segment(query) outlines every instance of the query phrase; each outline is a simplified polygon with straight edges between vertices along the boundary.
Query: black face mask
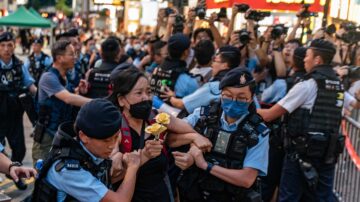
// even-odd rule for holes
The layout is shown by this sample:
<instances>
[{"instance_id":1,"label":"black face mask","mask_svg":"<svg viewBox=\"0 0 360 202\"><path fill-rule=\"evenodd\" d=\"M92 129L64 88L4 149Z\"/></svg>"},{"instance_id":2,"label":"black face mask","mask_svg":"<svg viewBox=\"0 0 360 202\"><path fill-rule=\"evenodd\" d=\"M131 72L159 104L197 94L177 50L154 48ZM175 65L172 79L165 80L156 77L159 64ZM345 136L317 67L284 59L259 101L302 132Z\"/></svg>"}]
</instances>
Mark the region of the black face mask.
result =
<instances>
[{"instance_id":1,"label":"black face mask","mask_svg":"<svg viewBox=\"0 0 360 202\"><path fill-rule=\"evenodd\" d=\"M129 111L132 117L136 118L137 119L147 120L149 117L151 112L152 106L152 100L145 100L138 103L129 105L131 106Z\"/></svg>"}]
</instances>

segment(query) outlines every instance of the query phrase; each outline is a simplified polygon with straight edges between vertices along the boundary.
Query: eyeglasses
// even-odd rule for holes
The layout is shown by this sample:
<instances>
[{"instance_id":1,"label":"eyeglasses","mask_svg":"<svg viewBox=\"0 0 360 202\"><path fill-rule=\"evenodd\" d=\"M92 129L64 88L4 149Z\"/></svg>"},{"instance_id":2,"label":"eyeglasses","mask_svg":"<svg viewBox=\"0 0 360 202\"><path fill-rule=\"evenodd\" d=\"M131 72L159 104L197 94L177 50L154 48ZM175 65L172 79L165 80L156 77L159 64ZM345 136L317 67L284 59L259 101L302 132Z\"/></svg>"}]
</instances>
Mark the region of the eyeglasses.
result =
<instances>
[{"instance_id":1,"label":"eyeglasses","mask_svg":"<svg viewBox=\"0 0 360 202\"><path fill-rule=\"evenodd\" d=\"M77 55L77 52L73 52L75 53L67 53L61 54L65 56L66 54L66 56L77 57L78 53Z\"/></svg>"},{"instance_id":2,"label":"eyeglasses","mask_svg":"<svg viewBox=\"0 0 360 202\"><path fill-rule=\"evenodd\" d=\"M221 94L221 95L223 99L228 99L233 101L248 102L251 100L245 97L235 97L235 98L228 94Z\"/></svg>"}]
</instances>

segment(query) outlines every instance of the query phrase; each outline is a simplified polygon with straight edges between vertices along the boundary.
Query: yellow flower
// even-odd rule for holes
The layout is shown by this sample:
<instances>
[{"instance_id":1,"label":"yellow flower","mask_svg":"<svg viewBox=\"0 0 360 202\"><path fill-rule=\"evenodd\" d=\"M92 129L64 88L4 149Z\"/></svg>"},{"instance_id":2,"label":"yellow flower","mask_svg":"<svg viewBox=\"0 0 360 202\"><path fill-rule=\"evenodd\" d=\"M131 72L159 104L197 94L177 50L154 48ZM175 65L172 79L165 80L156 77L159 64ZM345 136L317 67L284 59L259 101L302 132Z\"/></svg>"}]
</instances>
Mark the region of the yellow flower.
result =
<instances>
[{"instance_id":1,"label":"yellow flower","mask_svg":"<svg viewBox=\"0 0 360 202\"><path fill-rule=\"evenodd\" d=\"M166 125L170 123L170 115L166 113L162 113L158 114L155 118L155 119L157 123Z\"/></svg>"},{"instance_id":2,"label":"yellow flower","mask_svg":"<svg viewBox=\"0 0 360 202\"><path fill-rule=\"evenodd\" d=\"M159 135L166 130L167 130L167 127L164 126L158 123L155 123L151 125L147 127L146 126L145 132L151 134L159 136L157 135Z\"/></svg>"}]
</instances>

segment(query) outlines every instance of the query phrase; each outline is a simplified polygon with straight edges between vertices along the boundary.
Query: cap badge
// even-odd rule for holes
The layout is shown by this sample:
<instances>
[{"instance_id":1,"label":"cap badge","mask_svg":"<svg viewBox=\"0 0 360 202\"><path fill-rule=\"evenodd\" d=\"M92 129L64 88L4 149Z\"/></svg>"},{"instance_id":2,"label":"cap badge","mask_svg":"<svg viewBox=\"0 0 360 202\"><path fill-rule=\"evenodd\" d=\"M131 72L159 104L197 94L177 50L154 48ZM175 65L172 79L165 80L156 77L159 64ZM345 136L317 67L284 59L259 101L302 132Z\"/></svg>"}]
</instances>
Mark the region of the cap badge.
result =
<instances>
[{"instance_id":1,"label":"cap badge","mask_svg":"<svg viewBox=\"0 0 360 202\"><path fill-rule=\"evenodd\" d=\"M246 83L246 81L245 74L243 74L240 78L240 84L242 84L242 85Z\"/></svg>"}]
</instances>

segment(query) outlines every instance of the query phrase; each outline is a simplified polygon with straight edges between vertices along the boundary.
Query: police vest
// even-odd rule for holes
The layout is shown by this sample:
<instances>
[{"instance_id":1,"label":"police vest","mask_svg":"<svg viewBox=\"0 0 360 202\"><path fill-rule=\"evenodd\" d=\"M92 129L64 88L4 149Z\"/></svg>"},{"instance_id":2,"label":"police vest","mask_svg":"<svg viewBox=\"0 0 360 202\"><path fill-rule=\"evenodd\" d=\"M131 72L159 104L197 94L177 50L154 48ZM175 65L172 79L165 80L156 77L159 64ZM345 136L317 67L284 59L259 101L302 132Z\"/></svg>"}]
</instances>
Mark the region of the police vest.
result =
<instances>
[{"instance_id":1,"label":"police vest","mask_svg":"<svg viewBox=\"0 0 360 202\"><path fill-rule=\"evenodd\" d=\"M151 78L150 83L152 93L156 96L160 96L161 95L161 91L164 91L166 86L170 88L173 92L175 89L175 85L178 78L182 73L188 73L188 71L186 68L186 62L178 60L176 60L172 61L171 59L167 58L166 59L158 68L157 67L154 71Z\"/></svg>"},{"instance_id":2,"label":"police vest","mask_svg":"<svg viewBox=\"0 0 360 202\"><path fill-rule=\"evenodd\" d=\"M51 184L46 180L47 173L53 164L56 162L55 168L56 172L61 172L62 169L77 170L83 169L91 173L94 177L98 179L106 186L111 190L111 179L110 174L111 164L111 160L105 160L97 166L94 162L91 157L83 148L80 144L79 141L75 140L76 135L73 126L73 122L66 122L61 125L53 141L49 156L45 161L39 173L39 175L35 182L35 187L33 192L32 201L37 202L45 202L52 201L56 199L58 190ZM76 201L74 198L67 194L65 201ZM55 161L61 160L58 162Z\"/></svg>"},{"instance_id":3,"label":"police vest","mask_svg":"<svg viewBox=\"0 0 360 202\"><path fill-rule=\"evenodd\" d=\"M73 120L72 113L73 109L71 105L67 104L55 96L52 96L47 98L43 101L39 102L39 121L42 120L46 120L47 124L45 125L48 133L49 132L52 136L57 130L59 125L64 122L71 121ZM55 74L61 83L69 92L73 92L72 89L71 84L62 78L58 70L54 68L50 68L48 73Z\"/></svg>"},{"instance_id":4,"label":"police vest","mask_svg":"<svg viewBox=\"0 0 360 202\"><path fill-rule=\"evenodd\" d=\"M258 144L258 138L260 134L263 136L267 135L269 131L263 122L260 116L255 113L248 115L239 125L236 131L232 132L222 131L220 120L222 112L219 102L214 102L209 106L201 108L201 116L195 127L195 130L209 139L214 146L211 152L204 157L207 161L225 168L234 169L242 169L247 150ZM230 195L238 199L237 202L244 196L245 188L235 186L220 179L212 175L207 174L198 168L193 166L190 170L185 171L183 179L180 181L179 185L181 188L186 187L188 193L186 197L192 200L200 199L199 193L195 193L191 190L205 191L211 193L220 193L226 195ZM193 183L193 187L189 187L188 178L196 178L197 183ZM189 179L192 181L195 179Z\"/></svg>"},{"instance_id":5,"label":"police vest","mask_svg":"<svg viewBox=\"0 0 360 202\"><path fill-rule=\"evenodd\" d=\"M89 82L90 86L88 94L86 96L90 98L100 98L108 96L112 92L112 88L110 82L110 76L112 71L116 66L116 64L112 65L108 63L103 62L100 67L96 69L92 69L89 76Z\"/></svg>"},{"instance_id":6,"label":"police vest","mask_svg":"<svg viewBox=\"0 0 360 202\"><path fill-rule=\"evenodd\" d=\"M23 84L22 86L23 77L23 73L22 68L23 62L20 60L15 56L13 56L12 59L12 68L8 69L6 69L2 68L0 63L0 92L3 93L13 93L17 94L18 91L22 90Z\"/></svg>"},{"instance_id":7,"label":"police vest","mask_svg":"<svg viewBox=\"0 0 360 202\"><path fill-rule=\"evenodd\" d=\"M34 79L35 79L36 85L37 85L43 72L47 71L47 67L45 64L45 59L50 56L48 56L48 55L42 52L41 51L41 56L39 61L36 60L34 53L32 53L29 57L30 66L29 67L29 72Z\"/></svg>"},{"instance_id":8,"label":"police vest","mask_svg":"<svg viewBox=\"0 0 360 202\"><path fill-rule=\"evenodd\" d=\"M121 132L122 138L121 143L119 146L119 151L123 153L128 153L132 151L132 139L129 125L128 124L128 120L127 120L125 115L123 113L123 118L121 124ZM150 125L156 122L154 119L155 115L156 117L156 112L154 111L152 111L147 122ZM165 133L161 133L163 134L160 134L160 139L164 140ZM167 156L167 151L165 147L163 147L163 151Z\"/></svg>"},{"instance_id":9,"label":"police vest","mask_svg":"<svg viewBox=\"0 0 360 202\"><path fill-rule=\"evenodd\" d=\"M301 81L306 73L305 71L297 71L291 76L287 77L286 81L287 87L287 91L288 91L297 83Z\"/></svg>"},{"instance_id":10,"label":"police vest","mask_svg":"<svg viewBox=\"0 0 360 202\"><path fill-rule=\"evenodd\" d=\"M326 149L329 145L330 136L339 134L339 128L342 117L342 110L344 99L344 90L343 86L330 66L320 66L315 68L312 72L305 76L305 79L315 79L318 88L317 95L312 111L299 108L292 113L287 121L287 130L286 135L294 140L291 142L296 142L300 149L296 151L301 154L305 154L310 157L315 157L320 158L324 157ZM314 154L314 151L308 151L312 148L317 148L320 150ZM300 145L304 143L304 147Z\"/></svg>"}]
</instances>

